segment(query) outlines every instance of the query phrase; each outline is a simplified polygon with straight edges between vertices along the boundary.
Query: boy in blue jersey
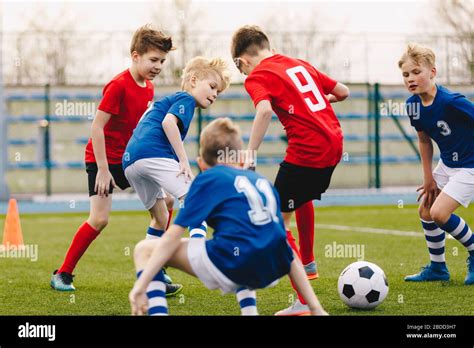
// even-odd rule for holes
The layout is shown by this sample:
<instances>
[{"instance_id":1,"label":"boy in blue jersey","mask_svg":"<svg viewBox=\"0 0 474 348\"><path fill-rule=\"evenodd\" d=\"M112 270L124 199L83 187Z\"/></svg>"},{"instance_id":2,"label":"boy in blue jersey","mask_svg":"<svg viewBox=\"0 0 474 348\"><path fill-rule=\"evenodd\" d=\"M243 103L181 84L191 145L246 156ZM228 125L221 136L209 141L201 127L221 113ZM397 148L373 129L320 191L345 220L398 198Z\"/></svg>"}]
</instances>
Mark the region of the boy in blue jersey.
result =
<instances>
[{"instance_id":1,"label":"boy in blue jersey","mask_svg":"<svg viewBox=\"0 0 474 348\"><path fill-rule=\"evenodd\" d=\"M286 234L279 206L278 194L267 179L252 171L241 169L238 153L242 150L242 142L239 129L228 118L214 120L202 131L200 154L198 163L203 172L196 177L174 223L159 240L144 240L137 244L135 251L135 262L138 278L129 296L133 315L152 314L168 315L163 279L154 275L162 273L162 267L166 265L179 269L199 278L208 289L219 289L225 293L236 293L241 307L244 301L254 306L253 299L246 299L239 295L242 288L251 289L263 288L274 284L281 277L288 273L306 300L313 314L327 314L322 308L307 279L302 264L294 255L286 240ZM211 240L181 238L187 226L194 225L204 220L215 229ZM152 282L156 284L152 291L160 296L149 302L146 292Z\"/></svg>"},{"instance_id":2,"label":"boy in blue jersey","mask_svg":"<svg viewBox=\"0 0 474 348\"><path fill-rule=\"evenodd\" d=\"M182 91L165 97L151 105L141 118L128 143L123 156L122 164L125 176L150 214L151 221L147 231L147 240L161 237L167 226L170 218L165 200L166 192L182 201L189 189L191 181L194 177L185 151L183 142L190 126L196 107L206 108L213 104L218 94L228 87L230 80L230 76L225 63L222 59L216 59L210 60L203 57L196 57L189 61L183 72ZM190 227L190 232L193 237L206 237L206 223L202 221L199 225ZM182 284L172 284L169 277L165 272L169 293L170 287L174 287L172 294L176 294L182 290Z\"/></svg>"},{"instance_id":3,"label":"boy in blue jersey","mask_svg":"<svg viewBox=\"0 0 474 348\"><path fill-rule=\"evenodd\" d=\"M399 67L402 71L405 86L413 95L407 101L407 109L411 124L417 130L424 177L423 185L418 188L420 205L419 212L429 251L431 262L419 273L405 277L405 281L447 281L450 277L445 260L445 231L462 243L469 253L467 261L468 271L465 280L466 285L474 285L474 237L471 230L464 220L453 213L461 204L466 208L474 197L474 105L465 96L451 91L435 83L436 70L434 52L430 49L417 44L409 44L399 63ZM436 142L440 151L440 160L436 168L432 171L433 148L432 139Z\"/></svg>"},{"instance_id":4,"label":"boy in blue jersey","mask_svg":"<svg viewBox=\"0 0 474 348\"><path fill-rule=\"evenodd\" d=\"M168 220L168 212L164 198L166 197L165 191L182 201L189 189L193 176L183 143L191 123L196 107L206 108L213 104L219 94L229 86L230 76L224 61L220 59L209 60L203 57L195 57L185 66L182 83L182 91L165 97L155 103L147 110L138 124L125 150L122 163L126 177L151 215L151 222L147 232L147 238L151 239L159 237L164 233Z\"/></svg>"}]
</instances>

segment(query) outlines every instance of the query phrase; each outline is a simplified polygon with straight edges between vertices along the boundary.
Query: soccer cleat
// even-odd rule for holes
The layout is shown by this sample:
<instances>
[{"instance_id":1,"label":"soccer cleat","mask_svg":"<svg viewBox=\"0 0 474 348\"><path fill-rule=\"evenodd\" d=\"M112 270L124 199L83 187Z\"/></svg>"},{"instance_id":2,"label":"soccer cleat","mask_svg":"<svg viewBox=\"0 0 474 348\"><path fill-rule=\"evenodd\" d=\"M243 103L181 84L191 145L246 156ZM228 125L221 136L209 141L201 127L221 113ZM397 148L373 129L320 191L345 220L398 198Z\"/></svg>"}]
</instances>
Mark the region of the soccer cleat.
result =
<instances>
[{"instance_id":1,"label":"soccer cleat","mask_svg":"<svg viewBox=\"0 0 474 348\"><path fill-rule=\"evenodd\" d=\"M172 284L172 281L171 277L167 274L166 269L167 268L163 268L164 280L164 282L168 284Z\"/></svg>"},{"instance_id":2,"label":"soccer cleat","mask_svg":"<svg viewBox=\"0 0 474 348\"><path fill-rule=\"evenodd\" d=\"M183 285L179 284L171 284L165 283L166 287L166 297L171 297L176 295L182 291L183 287Z\"/></svg>"},{"instance_id":3,"label":"soccer cleat","mask_svg":"<svg viewBox=\"0 0 474 348\"><path fill-rule=\"evenodd\" d=\"M468 265L468 271L465 280L465 285L474 285L474 256L469 256L466 261Z\"/></svg>"},{"instance_id":4,"label":"soccer cleat","mask_svg":"<svg viewBox=\"0 0 474 348\"><path fill-rule=\"evenodd\" d=\"M303 316L310 315L311 313L308 306L303 304L297 299L291 306L276 313L275 312L275 316Z\"/></svg>"},{"instance_id":5,"label":"soccer cleat","mask_svg":"<svg viewBox=\"0 0 474 348\"><path fill-rule=\"evenodd\" d=\"M428 265L421 268L421 272L417 274L406 276L404 280L407 281L417 282L430 281L447 281L451 278L448 270L446 266L439 267L435 267L431 264Z\"/></svg>"},{"instance_id":6,"label":"soccer cleat","mask_svg":"<svg viewBox=\"0 0 474 348\"><path fill-rule=\"evenodd\" d=\"M72 285L74 275L64 272L58 273L58 270L55 270L51 278L50 284L53 289L60 291L72 291L76 290L73 284Z\"/></svg>"},{"instance_id":7,"label":"soccer cleat","mask_svg":"<svg viewBox=\"0 0 474 348\"><path fill-rule=\"evenodd\" d=\"M317 265L315 261L313 261L308 264L303 266L307 275L307 279L310 280L318 279L319 278L319 274L317 270Z\"/></svg>"}]
</instances>

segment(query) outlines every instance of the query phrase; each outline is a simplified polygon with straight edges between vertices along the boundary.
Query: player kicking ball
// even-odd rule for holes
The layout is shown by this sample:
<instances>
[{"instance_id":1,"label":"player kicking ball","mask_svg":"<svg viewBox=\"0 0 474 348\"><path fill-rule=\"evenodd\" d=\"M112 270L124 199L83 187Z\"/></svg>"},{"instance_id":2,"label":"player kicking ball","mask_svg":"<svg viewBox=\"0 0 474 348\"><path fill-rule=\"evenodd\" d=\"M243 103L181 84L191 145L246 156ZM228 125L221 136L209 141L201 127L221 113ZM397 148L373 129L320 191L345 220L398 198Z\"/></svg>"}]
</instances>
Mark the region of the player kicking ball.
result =
<instances>
[{"instance_id":1,"label":"player kicking ball","mask_svg":"<svg viewBox=\"0 0 474 348\"><path fill-rule=\"evenodd\" d=\"M136 245L134 258L138 278L129 295L133 315L164 315L168 314L167 302L164 293L165 286L161 270L165 265L179 269L198 278L209 289L219 289L224 293L236 293L243 314L257 315L255 297L248 297L248 293L256 289L274 285L280 277L289 274L308 304L311 314L327 314L321 306L308 281L302 265L289 246L279 207L278 195L267 179L252 171L241 169L241 163L234 163L238 156L231 155L227 158L221 154L235 154L241 151L243 145L239 129L228 118L214 120L201 133L199 166L203 172L196 177L174 223L159 240L143 240ZM215 229L213 238L208 240L182 238L186 227L198 224L204 220ZM154 294L154 298L148 298L147 294Z\"/></svg>"},{"instance_id":2,"label":"player kicking ball","mask_svg":"<svg viewBox=\"0 0 474 348\"><path fill-rule=\"evenodd\" d=\"M428 281L446 281L451 278L445 260L445 232L449 233L465 247L469 254L467 261L468 270L465 279L465 285L474 285L474 237L470 228L463 219L453 213L462 205L467 208L474 196L474 105L464 96L435 83L436 72L434 52L429 48L416 44L409 44L398 64L402 72L405 86L414 95L407 99L407 109L411 124L417 130L424 177L422 186L418 187L420 204L419 213L430 256L430 264L422 268L422 272L405 277L405 281L419 282ZM432 139L436 142L440 151L440 161L432 172L433 148Z\"/></svg>"},{"instance_id":3,"label":"player kicking ball","mask_svg":"<svg viewBox=\"0 0 474 348\"><path fill-rule=\"evenodd\" d=\"M284 160L281 164L274 184L281 200L281 209L289 242L295 252L299 255L299 249L290 230L290 222L293 211L302 209L303 216L298 216L298 229L305 225L305 230L300 232L300 246L305 252L302 258L308 278L317 278L317 271L313 256L314 212L312 205L313 199L319 199L329 186L333 171L341 159L343 146L343 134L338 120L330 103L344 100L349 94L349 89L344 85L323 74L307 62L272 52L267 35L258 26L244 26L235 32L232 39L231 50L232 57L239 71L248 76L245 81L245 88L252 99L256 109L256 114L252 127L248 148L250 156L258 150L275 112L286 131L288 146ZM306 315L310 310L299 292L298 300L290 307L276 313L276 315Z\"/></svg>"}]
</instances>

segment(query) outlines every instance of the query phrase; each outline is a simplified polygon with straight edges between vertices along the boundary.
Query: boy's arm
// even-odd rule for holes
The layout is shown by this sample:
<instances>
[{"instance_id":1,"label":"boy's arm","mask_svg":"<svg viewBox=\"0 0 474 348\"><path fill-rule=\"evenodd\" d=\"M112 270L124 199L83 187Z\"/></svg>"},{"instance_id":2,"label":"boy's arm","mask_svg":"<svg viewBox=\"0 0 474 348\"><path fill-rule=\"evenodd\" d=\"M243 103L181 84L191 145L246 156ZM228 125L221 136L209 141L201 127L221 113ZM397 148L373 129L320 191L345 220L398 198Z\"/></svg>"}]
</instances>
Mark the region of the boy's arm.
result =
<instances>
[{"instance_id":1,"label":"boy's arm","mask_svg":"<svg viewBox=\"0 0 474 348\"><path fill-rule=\"evenodd\" d=\"M291 262L291 266L289 276L293 282L297 290L303 297L307 303L312 315L329 315L323 308L313 290L307 278L306 272L304 270L303 266L299 260L297 255L293 251L293 261Z\"/></svg>"},{"instance_id":2,"label":"boy's arm","mask_svg":"<svg viewBox=\"0 0 474 348\"><path fill-rule=\"evenodd\" d=\"M186 180L192 180L194 177L190 167L187 155L184 148L183 142L182 142L178 126L177 125L179 120L174 114L168 113L165 117L162 123L162 127L179 160L180 168L181 169L180 173L184 174Z\"/></svg>"},{"instance_id":3,"label":"boy's arm","mask_svg":"<svg viewBox=\"0 0 474 348\"><path fill-rule=\"evenodd\" d=\"M99 196L108 196L110 185L111 183L115 188L116 186L115 182L109 170L106 154L105 144L104 127L111 118L111 114L97 109L96 115L91 126L91 136L94 154L98 168L94 190L98 193Z\"/></svg>"},{"instance_id":4,"label":"boy's arm","mask_svg":"<svg viewBox=\"0 0 474 348\"><path fill-rule=\"evenodd\" d=\"M433 145L431 139L428 134L423 131L418 131L419 145L421 159L422 163L423 171L423 185L418 188L416 192L421 192L420 193L417 199L419 201L425 195L424 202L425 207L430 207L434 201L437 195L438 189L435 181L432 174Z\"/></svg>"},{"instance_id":5,"label":"boy's arm","mask_svg":"<svg viewBox=\"0 0 474 348\"><path fill-rule=\"evenodd\" d=\"M146 289L154 277L172 257L180 245L182 236L186 228L173 224L157 242L140 276L136 281L134 286L129 295L129 299L132 307L132 315L138 315L146 313L145 309L147 305ZM137 257L144 257L135 253L135 263L137 263Z\"/></svg>"},{"instance_id":6,"label":"boy's arm","mask_svg":"<svg viewBox=\"0 0 474 348\"><path fill-rule=\"evenodd\" d=\"M345 85L341 83L337 82L337 83L333 90L326 96L329 102L333 103L345 100L348 97L350 93L349 88Z\"/></svg>"},{"instance_id":7,"label":"boy's arm","mask_svg":"<svg viewBox=\"0 0 474 348\"><path fill-rule=\"evenodd\" d=\"M261 100L256 106L256 115L252 126L251 131L248 147L249 152L249 156L255 152L253 151L257 151L262 142L270 123L272 118L273 112L270 101L266 100ZM255 162L255 158L249 158L249 160L245 166L247 168Z\"/></svg>"}]
</instances>

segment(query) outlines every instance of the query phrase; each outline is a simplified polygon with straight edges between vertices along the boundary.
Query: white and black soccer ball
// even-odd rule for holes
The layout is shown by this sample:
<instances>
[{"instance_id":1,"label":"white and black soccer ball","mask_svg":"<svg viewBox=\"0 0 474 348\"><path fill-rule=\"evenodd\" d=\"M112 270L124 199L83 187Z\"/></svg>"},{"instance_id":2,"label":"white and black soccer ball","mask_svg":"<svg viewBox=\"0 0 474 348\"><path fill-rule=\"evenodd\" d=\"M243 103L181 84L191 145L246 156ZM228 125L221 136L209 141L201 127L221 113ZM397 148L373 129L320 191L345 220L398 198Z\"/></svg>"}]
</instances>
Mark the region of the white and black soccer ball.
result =
<instances>
[{"instance_id":1,"label":"white and black soccer ball","mask_svg":"<svg viewBox=\"0 0 474 348\"><path fill-rule=\"evenodd\" d=\"M387 295L389 290L388 282L383 270L378 266L372 263L364 261L360 261L351 264L344 269L341 273L338 280L338 293L343 302L352 308L365 309L371 309L383 302Z\"/></svg>"}]
</instances>

